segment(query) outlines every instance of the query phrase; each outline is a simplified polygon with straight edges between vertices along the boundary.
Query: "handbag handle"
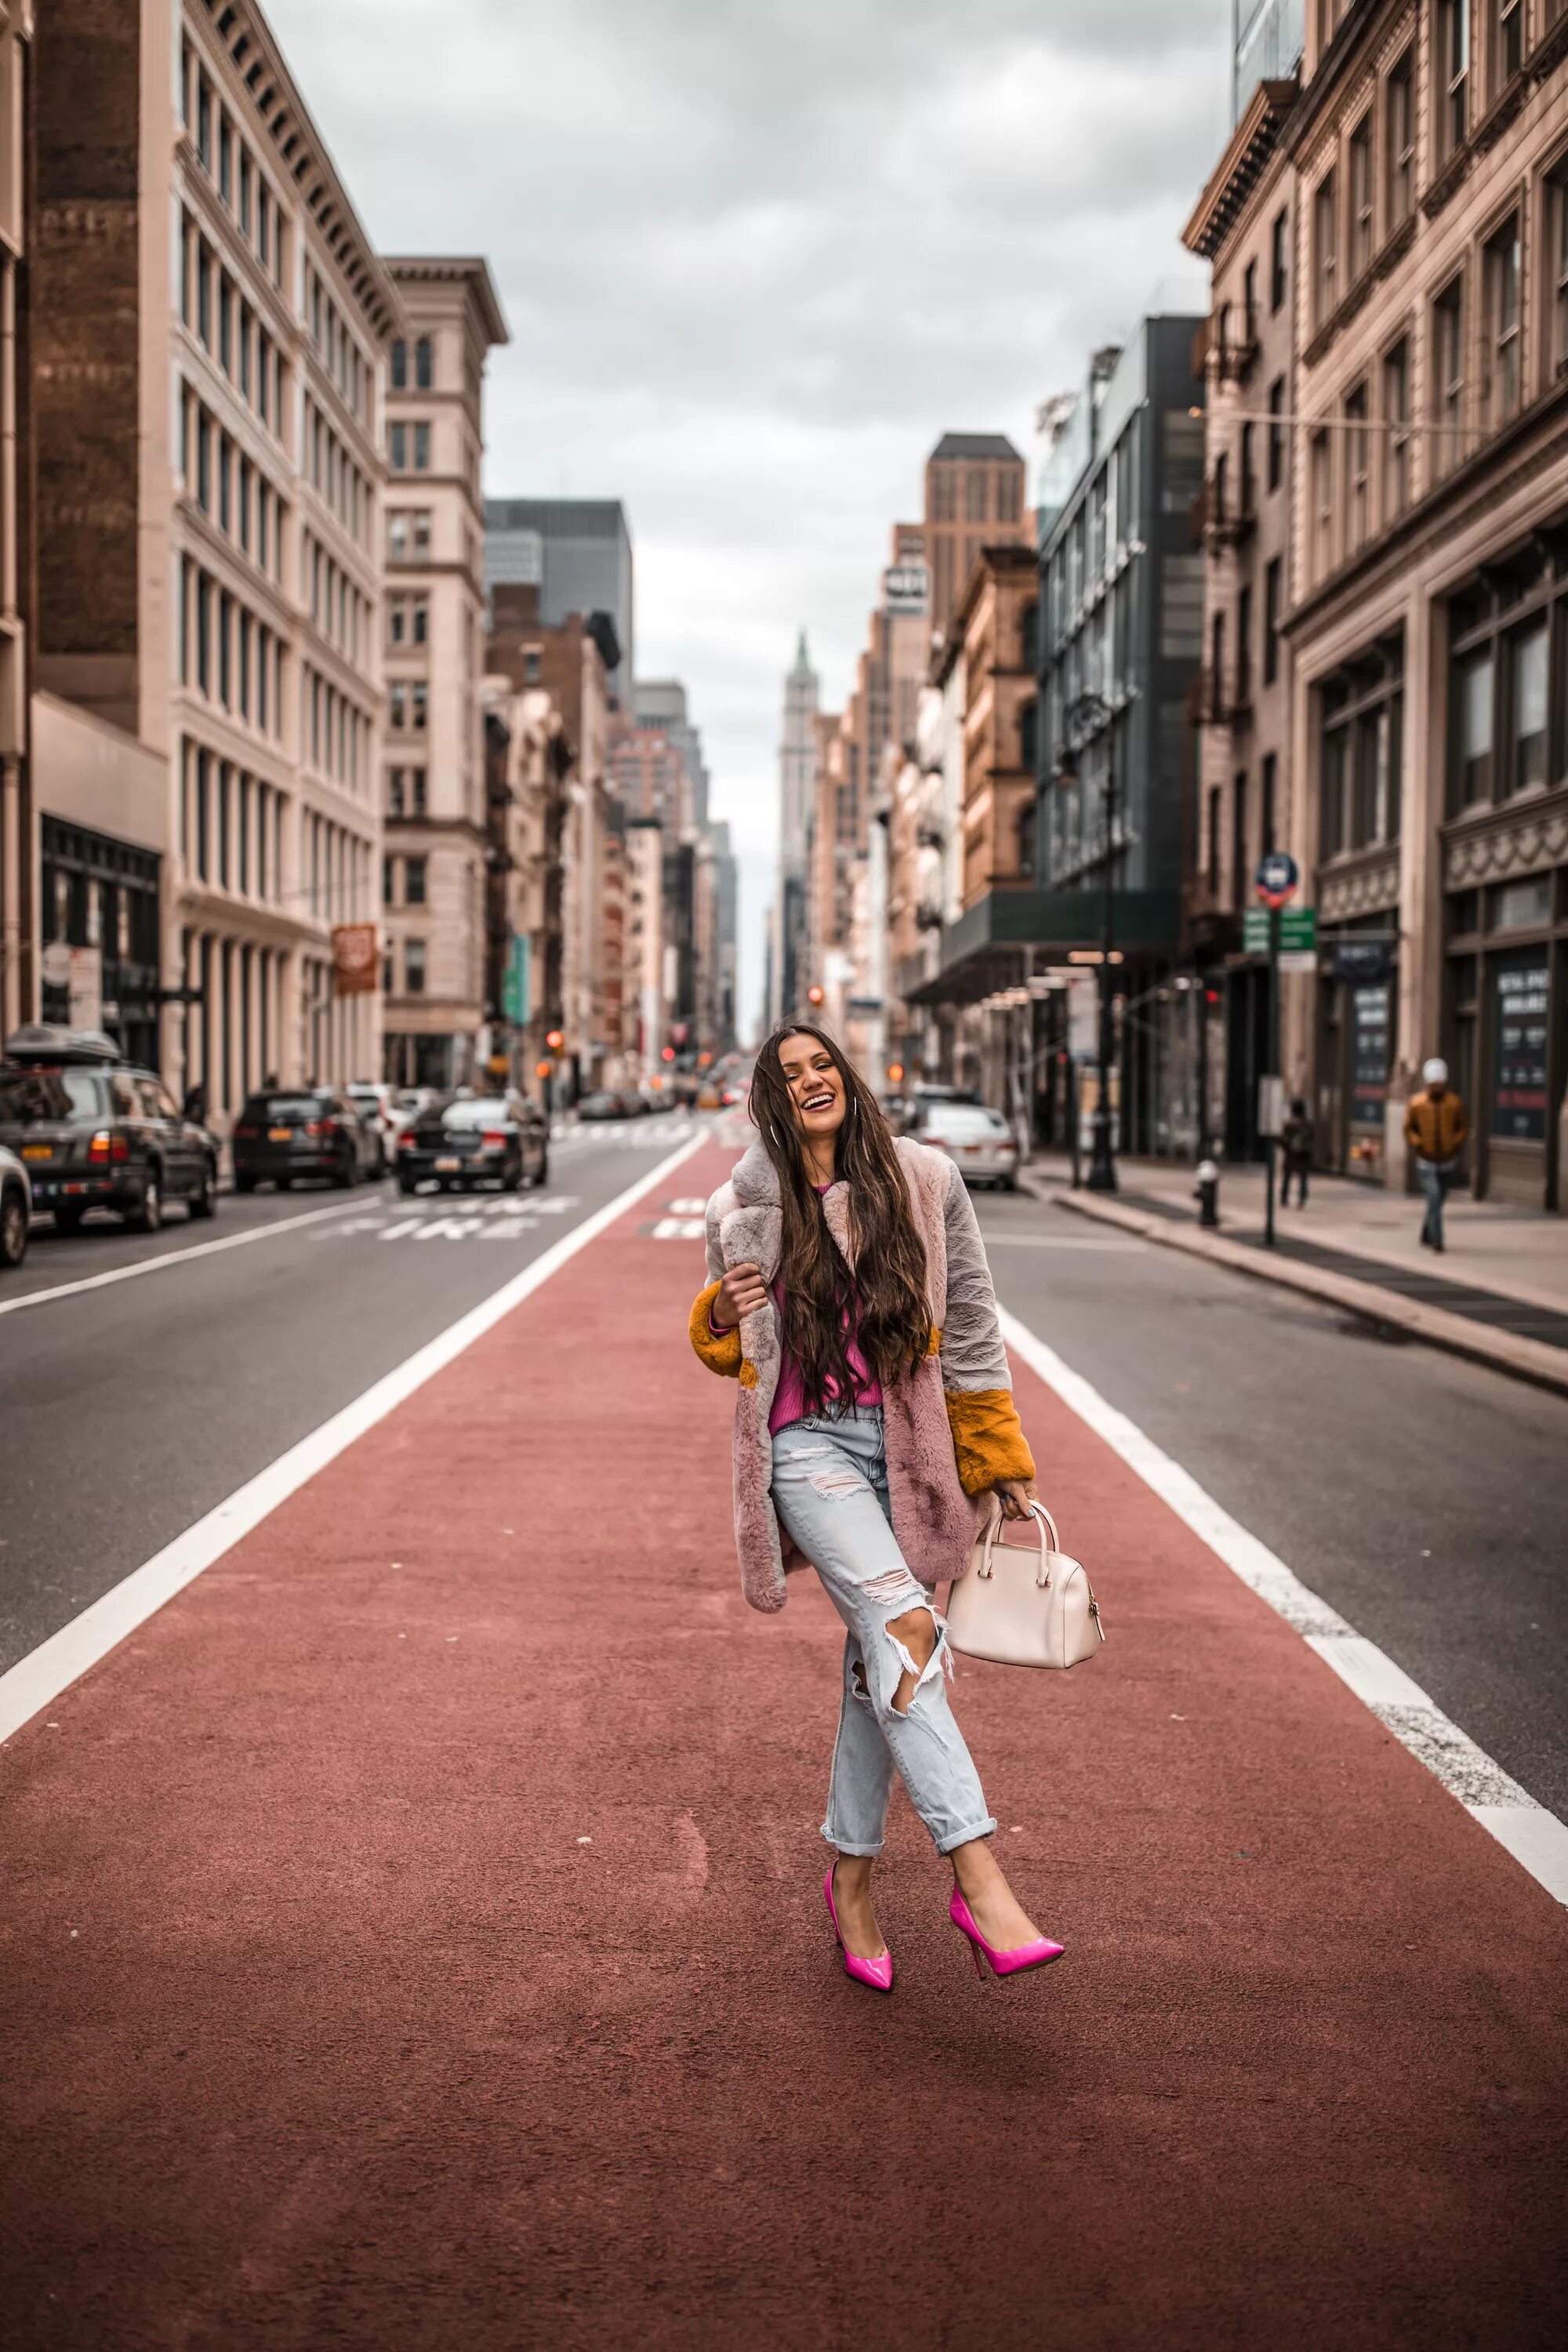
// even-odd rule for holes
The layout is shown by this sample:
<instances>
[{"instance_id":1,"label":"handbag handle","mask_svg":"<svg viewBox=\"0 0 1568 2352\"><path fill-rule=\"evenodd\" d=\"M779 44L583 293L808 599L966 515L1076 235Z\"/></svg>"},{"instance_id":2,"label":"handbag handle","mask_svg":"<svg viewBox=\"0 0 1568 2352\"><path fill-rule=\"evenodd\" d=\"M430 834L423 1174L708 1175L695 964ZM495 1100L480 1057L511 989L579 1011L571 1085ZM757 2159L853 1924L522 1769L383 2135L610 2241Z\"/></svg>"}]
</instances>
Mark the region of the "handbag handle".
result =
<instances>
[{"instance_id":1,"label":"handbag handle","mask_svg":"<svg viewBox=\"0 0 1568 2352\"><path fill-rule=\"evenodd\" d=\"M1047 1535L1048 1530L1050 1552L1060 1552L1059 1536L1054 1519L1045 1506L1036 1499L1027 1506L1029 1515L1036 1522L1038 1534L1038 1548L1041 1573L1038 1580L1042 1586L1047 1586L1050 1580L1045 1564L1047 1549ZM998 1498L994 1515L987 1525L980 1572L983 1577L991 1576L993 1551L1007 1521ZM1026 1547L1004 1544L1002 1548L1020 1549Z\"/></svg>"}]
</instances>

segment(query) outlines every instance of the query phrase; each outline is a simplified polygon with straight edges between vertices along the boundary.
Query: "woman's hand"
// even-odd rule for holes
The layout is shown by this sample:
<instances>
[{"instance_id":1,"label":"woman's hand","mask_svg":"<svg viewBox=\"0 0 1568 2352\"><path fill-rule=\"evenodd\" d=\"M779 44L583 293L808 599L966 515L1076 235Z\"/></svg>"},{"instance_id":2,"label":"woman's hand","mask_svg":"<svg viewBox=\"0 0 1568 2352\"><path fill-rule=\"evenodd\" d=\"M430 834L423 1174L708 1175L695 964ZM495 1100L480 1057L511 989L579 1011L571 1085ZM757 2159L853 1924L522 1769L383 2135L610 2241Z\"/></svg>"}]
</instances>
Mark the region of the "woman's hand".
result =
<instances>
[{"instance_id":1,"label":"woman's hand","mask_svg":"<svg viewBox=\"0 0 1568 2352\"><path fill-rule=\"evenodd\" d=\"M710 1318L715 1331L722 1332L735 1328L746 1316L758 1310L767 1303L769 1294L759 1269L754 1264L743 1263L731 1268L724 1276L710 1311Z\"/></svg>"},{"instance_id":2,"label":"woman's hand","mask_svg":"<svg viewBox=\"0 0 1568 2352\"><path fill-rule=\"evenodd\" d=\"M1026 1482L1018 1480L998 1481L994 1490L999 1500L1004 1517L1008 1519L1020 1519L1029 1515L1029 1506L1037 1496L1037 1482L1032 1479Z\"/></svg>"}]
</instances>

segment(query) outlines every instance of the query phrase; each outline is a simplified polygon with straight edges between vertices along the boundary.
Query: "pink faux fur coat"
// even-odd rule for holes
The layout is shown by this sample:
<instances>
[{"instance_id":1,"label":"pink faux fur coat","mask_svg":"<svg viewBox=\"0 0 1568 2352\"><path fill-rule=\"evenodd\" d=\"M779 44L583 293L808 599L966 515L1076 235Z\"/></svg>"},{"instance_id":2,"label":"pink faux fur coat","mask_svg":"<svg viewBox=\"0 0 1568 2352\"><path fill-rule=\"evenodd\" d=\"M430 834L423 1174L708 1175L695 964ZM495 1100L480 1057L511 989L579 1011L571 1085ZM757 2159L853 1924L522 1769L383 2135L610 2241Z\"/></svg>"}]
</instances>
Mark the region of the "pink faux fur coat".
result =
<instances>
[{"instance_id":1,"label":"pink faux fur coat","mask_svg":"<svg viewBox=\"0 0 1568 2352\"><path fill-rule=\"evenodd\" d=\"M885 1392L882 1412L894 1535L913 1574L928 1587L961 1577L967 1569L975 1525L974 1496L1003 1479L1033 1477L1035 1466L1016 1418L990 1279L972 1205L953 1161L902 1138L896 1146L926 1255L934 1352ZM808 1565L780 1527L771 1496L772 1444L768 1423L782 1362L779 1317L772 1299L731 1333L713 1335L709 1312L722 1276L736 1264L754 1263L772 1289L783 1244L778 1178L761 1143L756 1143L707 1204L709 1283L690 1312L691 1342L711 1370L739 1379L733 1443L735 1533L744 1595L752 1607L773 1612L785 1605L785 1570ZM837 1245L854 1268L848 1185L839 1181L823 1197L824 1216Z\"/></svg>"}]
</instances>

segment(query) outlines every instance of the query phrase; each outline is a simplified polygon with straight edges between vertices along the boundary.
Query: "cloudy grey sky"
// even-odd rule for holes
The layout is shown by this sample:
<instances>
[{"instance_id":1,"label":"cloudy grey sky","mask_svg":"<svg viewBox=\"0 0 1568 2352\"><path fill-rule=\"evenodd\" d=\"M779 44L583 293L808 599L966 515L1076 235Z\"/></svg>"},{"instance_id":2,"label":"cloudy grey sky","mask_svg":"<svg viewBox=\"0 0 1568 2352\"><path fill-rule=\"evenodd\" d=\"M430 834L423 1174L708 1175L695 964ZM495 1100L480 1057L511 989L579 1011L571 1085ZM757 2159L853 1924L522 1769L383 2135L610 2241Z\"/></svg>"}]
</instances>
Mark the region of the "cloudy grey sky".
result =
<instances>
[{"instance_id":1,"label":"cloudy grey sky","mask_svg":"<svg viewBox=\"0 0 1568 2352\"><path fill-rule=\"evenodd\" d=\"M777 709L797 625L807 627L827 703L836 707L849 682L893 520L919 515L922 459L942 428L1005 429L1032 461L1035 405L1079 378L1087 352L1127 331L1159 280L1193 269L1176 236L1226 134L1229 0L268 0L269 16L372 237L386 251L483 251L490 259L514 338L490 362L486 479L490 494L622 497L636 545L639 667L684 677L743 863L743 997L755 1004L774 824Z\"/></svg>"}]
</instances>

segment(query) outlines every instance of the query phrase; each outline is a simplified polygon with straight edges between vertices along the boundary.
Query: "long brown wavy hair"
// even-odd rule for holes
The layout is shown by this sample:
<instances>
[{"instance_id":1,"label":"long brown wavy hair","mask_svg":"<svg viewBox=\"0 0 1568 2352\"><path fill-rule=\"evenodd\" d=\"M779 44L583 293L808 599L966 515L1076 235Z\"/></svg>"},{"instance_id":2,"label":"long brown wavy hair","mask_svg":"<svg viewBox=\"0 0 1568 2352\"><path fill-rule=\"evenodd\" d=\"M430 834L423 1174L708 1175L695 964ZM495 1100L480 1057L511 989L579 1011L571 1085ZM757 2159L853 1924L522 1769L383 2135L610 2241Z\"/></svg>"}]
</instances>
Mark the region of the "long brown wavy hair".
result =
<instances>
[{"instance_id":1,"label":"long brown wavy hair","mask_svg":"<svg viewBox=\"0 0 1568 2352\"><path fill-rule=\"evenodd\" d=\"M823 1413L847 1402L854 1392L846 1341L852 1319L863 1361L879 1384L889 1387L929 1351L931 1334L925 1253L888 1124L873 1095L829 1034L809 1024L790 1020L773 1030L758 1053L751 1086L750 1112L778 1177L782 1209L783 1334L784 1346L799 1366L808 1411ZM835 1176L847 1182L857 1265L853 1278L826 1225L781 1060L781 1045L792 1036L808 1036L828 1053L845 1087L846 1116L836 1138Z\"/></svg>"}]
</instances>

